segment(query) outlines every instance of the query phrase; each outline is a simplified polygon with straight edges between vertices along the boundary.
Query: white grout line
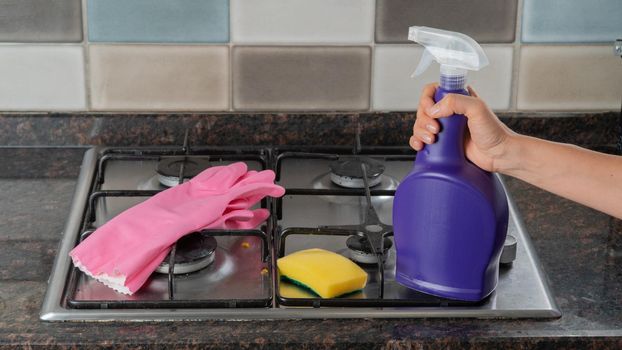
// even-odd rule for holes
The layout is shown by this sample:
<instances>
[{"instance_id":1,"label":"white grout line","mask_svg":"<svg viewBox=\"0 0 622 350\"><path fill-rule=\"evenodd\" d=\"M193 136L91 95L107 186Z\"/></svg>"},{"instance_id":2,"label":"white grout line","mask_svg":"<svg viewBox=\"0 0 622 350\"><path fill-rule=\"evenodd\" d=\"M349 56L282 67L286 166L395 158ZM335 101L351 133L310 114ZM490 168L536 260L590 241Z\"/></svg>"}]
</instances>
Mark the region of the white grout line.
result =
<instances>
[{"instance_id":1,"label":"white grout line","mask_svg":"<svg viewBox=\"0 0 622 350\"><path fill-rule=\"evenodd\" d=\"M513 43L513 50L512 71L510 91L510 105L508 111L513 112L517 111L517 100L518 92L519 76L520 54L521 50L522 30L523 4L524 0L518 0L517 7L517 11L515 31L515 39Z\"/></svg>"},{"instance_id":2,"label":"white grout line","mask_svg":"<svg viewBox=\"0 0 622 350\"><path fill-rule=\"evenodd\" d=\"M373 91L375 81L374 77L375 71L375 63L376 45L375 41L376 23L376 16L377 0L374 0L372 5L373 9L371 12L372 19L371 20L372 29L370 46L371 50L370 55L370 70L369 93L369 106L367 112L371 112L374 111L374 104Z\"/></svg>"},{"instance_id":3,"label":"white grout line","mask_svg":"<svg viewBox=\"0 0 622 350\"><path fill-rule=\"evenodd\" d=\"M236 0L230 0L228 8L229 12L228 28L229 34L229 39L227 44L229 52L228 61L228 80L229 78L228 87L229 91L228 102L228 107L227 111L233 112L234 89L233 72L233 23L232 18L233 20L232 12L233 4Z\"/></svg>"},{"instance_id":4,"label":"white grout line","mask_svg":"<svg viewBox=\"0 0 622 350\"><path fill-rule=\"evenodd\" d=\"M234 85L233 76L233 46L231 42L229 42L228 45L228 91L229 89L228 98L228 106L227 111L230 111L229 112L233 111L233 98L234 88L233 83Z\"/></svg>"},{"instance_id":5,"label":"white grout line","mask_svg":"<svg viewBox=\"0 0 622 350\"><path fill-rule=\"evenodd\" d=\"M188 110L180 109L140 110L125 109L115 110L98 110L88 111L81 109L65 109L23 110L16 109L12 110L4 110L0 111L1 115L41 115L63 113L67 113L73 115L92 116L94 114L105 116L117 116L125 114L152 116L174 114L197 114L223 116L227 116L231 115L231 111ZM586 114L619 113L614 109L576 109L572 110L562 109L537 109L535 110L520 110L516 112L523 117L539 117L568 118L585 116ZM329 111L289 110L285 111L281 110L242 110L234 112L236 115L285 114L292 116L301 115L318 115L327 116L357 114L366 113L363 111L350 110L336 111ZM410 111L394 111L402 113L413 113ZM382 110L374 113L385 114ZM509 112L504 110L496 112L504 113Z\"/></svg>"},{"instance_id":6,"label":"white grout line","mask_svg":"<svg viewBox=\"0 0 622 350\"><path fill-rule=\"evenodd\" d=\"M83 42L0 42L0 47L29 47L33 46L44 47L48 46L61 47L70 47L81 46Z\"/></svg>"},{"instance_id":7,"label":"white grout line","mask_svg":"<svg viewBox=\"0 0 622 350\"><path fill-rule=\"evenodd\" d=\"M85 107L87 111L92 111L91 100L91 93L92 95L90 80L90 55L88 41L88 22L87 4L88 0L82 0L82 28L83 32L82 41L84 60L83 64L84 68L84 73L85 95L86 100Z\"/></svg>"}]
</instances>

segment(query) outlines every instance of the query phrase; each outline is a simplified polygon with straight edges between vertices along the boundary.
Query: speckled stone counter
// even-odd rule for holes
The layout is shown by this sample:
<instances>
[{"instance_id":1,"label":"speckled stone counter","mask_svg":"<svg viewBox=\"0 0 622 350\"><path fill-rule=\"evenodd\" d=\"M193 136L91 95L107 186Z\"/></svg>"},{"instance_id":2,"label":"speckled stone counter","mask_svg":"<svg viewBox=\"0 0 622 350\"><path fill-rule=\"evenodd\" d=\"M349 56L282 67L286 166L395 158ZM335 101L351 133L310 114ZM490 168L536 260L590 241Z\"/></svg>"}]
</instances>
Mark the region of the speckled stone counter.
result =
<instances>
[{"instance_id":1,"label":"speckled stone counter","mask_svg":"<svg viewBox=\"0 0 622 350\"><path fill-rule=\"evenodd\" d=\"M286 114L150 114L60 113L0 114L0 145L21 146L66 146L89 145L121 146L140 145L182 145L186 129L189 130L190 144L213 145L278 145L282 144L299 145L354 145L357 139L364 145L406 145L411 134L415 114L403 112L385 113ZM548 113L506 112L498 115L509 126L518 132L562 142L569 142L590 146L614 143L618 130L618 113L612 112L588 113Z\"/></svg>"},{"instance_id":2,"label":"speckled stone counter","mask_svg":"<svg viewBox=\"0 0 622 350\"><path fill-rule=\"evenodd\" d=\"M488 349L511 348L532 349L567 348L622 349L622 222L603 214L550 194L517 180L508 179L509 188L530 233L557 302L564 314L560 319L550 320L396 319L315 320L211 322L80 323L48 323L39 321L38 315L62 229L67 216L84 148L0 148L0 296L0 348L15 348L45 346L60 348L96 347L107 348L206 348L339 348L343 349L404 348L481 348ZM585 136L585 144L593 146L602 141ZM613 151L609 143L602 149Z\"/></svg>"}]
</instances>

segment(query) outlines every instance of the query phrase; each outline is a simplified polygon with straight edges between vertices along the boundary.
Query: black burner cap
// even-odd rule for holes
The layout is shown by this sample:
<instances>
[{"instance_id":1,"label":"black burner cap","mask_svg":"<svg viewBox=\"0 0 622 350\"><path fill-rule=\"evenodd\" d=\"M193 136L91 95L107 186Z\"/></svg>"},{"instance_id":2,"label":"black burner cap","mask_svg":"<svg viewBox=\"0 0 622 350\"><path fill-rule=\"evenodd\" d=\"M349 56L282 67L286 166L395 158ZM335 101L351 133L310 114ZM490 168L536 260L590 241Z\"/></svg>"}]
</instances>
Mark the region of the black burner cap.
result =
<instances>
[{"instance_id":1,"label":"black burner cap","mask_svg":"<svg viewBox=\"0 0 622 350\"><path fill-rule=\"evenodd\" d=\"M360 156L355 157L350 157L337 160L330 163L330 169L335 175L353 178L363 178L363 173L361 168L361 164L366 164L367 166L366 170L368 178L375 178L381 175L384 171L385 167L383 163L377 160L368 157Z\"/></svg>"},{"instance_id":2,"label":"black burner cap","mask_svg":"<svg viewBox=\"0 0 622 350\"><path fill-rule=\"evenodd\" d=\"M371 248L366 237L357 235L352 235L347 238L346 242L346 246L352 250L363 252L371 254ZM388 238L384 236L383 242L384 240L384 245L383 249L385 252L392 247L392 241Z\"/></svg>"},{"instance_id":3,"label":"black burner cap","mask_svg":"<svg viewBox=\"0 0 622 350\"><path fill-rule=\"evenodd\" d=\"M175 264L186 263L192 262L203 259L213 254L217 246L217 242L215 238L206 234L198 232L194 232L184 236L178 240L175 255ZM168 255L164 262L168 263Z\"/></svg>"},{"instance_id":4,"label":"black burner cap","mask_svg":"<svg viewBox=\"0 0 622 350\"><path fill-rule=\"evenodd\" d=\"M172 177L178 177L180 171L181 165L185 163L184 170L184 178L190 178L195 176L210 166L208 158L193 157L189 156L186 157L182 156L177 157L169 157L161 158L157 166L157 173L163 176Z\"/></svg>"}]
</instances>

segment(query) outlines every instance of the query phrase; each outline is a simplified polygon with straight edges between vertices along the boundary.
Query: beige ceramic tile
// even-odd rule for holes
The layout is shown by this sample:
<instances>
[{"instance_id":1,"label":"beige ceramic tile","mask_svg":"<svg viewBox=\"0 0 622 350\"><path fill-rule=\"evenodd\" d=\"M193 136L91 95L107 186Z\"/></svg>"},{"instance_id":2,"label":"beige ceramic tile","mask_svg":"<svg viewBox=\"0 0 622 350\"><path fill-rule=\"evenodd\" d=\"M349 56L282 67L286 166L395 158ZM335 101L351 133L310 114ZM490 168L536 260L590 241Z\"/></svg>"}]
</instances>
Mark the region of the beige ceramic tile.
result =
<instances>
[{"instance_id":1,"label":"beige ceramic tile","mask_svg":"<svg viewBox=\"0 0 622 350\"><path fill-rule=\"evenodd\" d=\"M622 64L619 57L614 56L611 45L605 46L524 46L521 50L518 84L517 107L521 109L535 110L539 109L552 110L619 110L622 96Z\"/></svg>"},{"instance_id":2,"label":"beige ceramic tile","mask_svg":"<svg viewBox=\"0 0 622 350\"><path fill-rule=\"evenodd\" d=\"M371 51L369 47L234 47L233 52L233 99L234 109L241 110L319 110L323 111L340 110L367 110L369 106Z\"/></svg>"},{"instance_id":3,"label":"beige ceramic tile","mask_svg":"<svg viewBox=\"0 0 622 350\"><path fill-rule=\"evenodd\" d=\"M420 76L411 78L423 52L423 48L415 45L376 45L374 63L374 75L372 91L373 95L373 109L380 111L411 111L416 109L423 88L426 84L439 81L439 65L434 63ZM484 50L491 64L477 72L468 72L468 81L491 108L498 110L508 109L510 105L513 48L509 46L490 46L484 45Z\"/></svg>"},{"instance_id":4,"label":"beige ceramic tile","mask_svg":"<svg viewBox=\"0 0 622 350\"><path fill-rule=\"evenodd\" d=\"M166 46L144 45L95 45L90 47L90 64L92 108L98 110L224 110L228 108L229 93L228 70L228 48L221 46Z\"/></svg>"}]
</instances>

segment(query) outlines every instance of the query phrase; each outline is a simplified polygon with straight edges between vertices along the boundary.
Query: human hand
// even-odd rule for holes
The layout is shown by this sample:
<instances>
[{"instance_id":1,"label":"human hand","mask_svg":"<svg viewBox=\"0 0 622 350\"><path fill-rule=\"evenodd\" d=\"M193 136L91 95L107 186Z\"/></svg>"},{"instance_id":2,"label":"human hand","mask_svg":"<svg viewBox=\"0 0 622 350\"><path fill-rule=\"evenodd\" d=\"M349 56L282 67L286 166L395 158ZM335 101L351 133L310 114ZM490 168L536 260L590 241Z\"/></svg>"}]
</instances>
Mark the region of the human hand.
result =
<instances>
[{"instance_id":1,"label":"human hand","mask_svg":"<svg viewBox=\"0 0 622 350\"><path fill-rule=\"evenodd\" d=\"M455 94L448 94L442 100L435 104L433 98L438 84L429 84L424 88L417 111L417 115L410 141L411 147L418 151L424 148L424 144L433 144L436 140L436 136L442 127L436 119L460 113L467 117L468 132L465 138L465 147L466 157L477 166L488 171L500 171L500 165L507 152L512 139L516 134L504 125L470 86L468 89L470 96Z\"/></svg>"}]
</instances>

